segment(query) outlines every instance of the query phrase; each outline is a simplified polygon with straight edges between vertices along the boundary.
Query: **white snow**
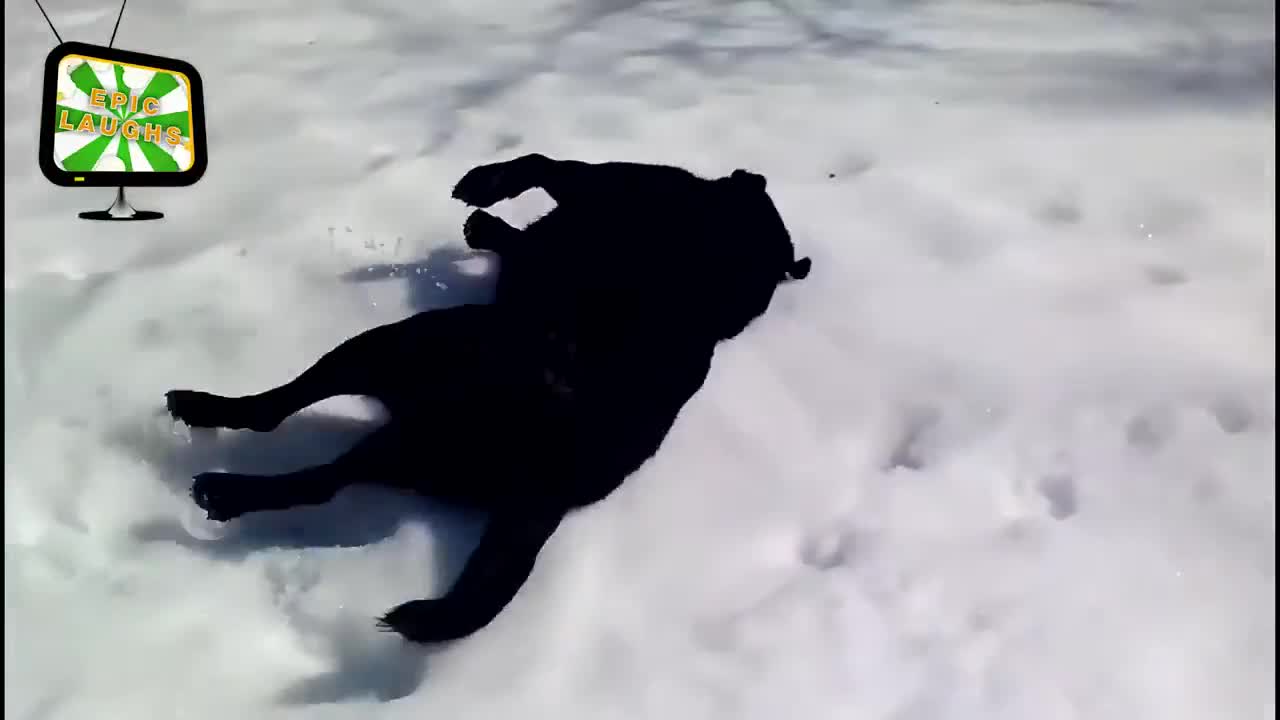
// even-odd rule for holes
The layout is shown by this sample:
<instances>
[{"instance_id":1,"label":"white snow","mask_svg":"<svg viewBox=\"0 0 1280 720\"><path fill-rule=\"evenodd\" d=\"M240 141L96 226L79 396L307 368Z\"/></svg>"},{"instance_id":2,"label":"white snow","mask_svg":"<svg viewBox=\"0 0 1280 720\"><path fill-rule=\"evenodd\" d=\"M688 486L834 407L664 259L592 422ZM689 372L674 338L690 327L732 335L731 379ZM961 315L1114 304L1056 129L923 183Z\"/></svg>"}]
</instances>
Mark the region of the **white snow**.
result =
<instances>
[{"instance_id":1,"label":"white snow","mask_svg":"<svg viewBox=\"0 0 1280 720\"><path fill-rule=\"evenodd\" d=\"M1010 720L1272 720L1275 716L1274 4L1261 0L962 1L460 0L133 0L116 44L191 61L205 79L211 158L206 178L187 190L131 190L134 206L166 212L161 223L92 225L74 213L110 204L111 190L59 190L42 179L35 160L41 72L52 37L32 2L5 2L5 719L396 718ZM690 402L660 455L607 500L570 518L546 548L529 583L493 626L454 646L425 653L374 631L373 617L399 602L444 591L477 536L480 518L373 489L348 491L332 505L210 526L183 495L190 473L207 469L285 470L333 457L365 430L364 405L335 399L270 435L190 433L158 412L170 387L251 393L285 381L342 338L418 309L486 297L483 260L465 260L451 184L470 166L531 151L566 157L672 162L714 175L744 167L762 172L814 274L781 292L766 317L720 351L706 388ZM47 0L64 38L103 43L115 19L106 0ZM546 199L532 196L509 211L527 217ZM423 473L441 452L423 437Z\"/></svg>"}]
</instances>

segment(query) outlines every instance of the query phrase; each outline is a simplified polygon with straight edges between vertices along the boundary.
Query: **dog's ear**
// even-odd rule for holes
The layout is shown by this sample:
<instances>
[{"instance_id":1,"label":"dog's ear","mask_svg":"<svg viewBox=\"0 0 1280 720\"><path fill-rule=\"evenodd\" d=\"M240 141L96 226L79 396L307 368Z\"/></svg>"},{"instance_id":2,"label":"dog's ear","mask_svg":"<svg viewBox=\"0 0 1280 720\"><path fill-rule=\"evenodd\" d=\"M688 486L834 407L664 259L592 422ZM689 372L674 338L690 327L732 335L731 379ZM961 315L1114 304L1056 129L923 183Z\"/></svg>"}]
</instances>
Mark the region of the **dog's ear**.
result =
<instances>
[{"instance_id":1,"label":"dog's ear","mask_svg":"<svg viewBox=\"0 0 1280 720\"><path fill-rule=\"evenodd\" d=\"M767 182L765 177L759 174L753 173L743 169L736 169L731 174L730 178L735 182L756 191L763 192L766 188Z\"/></svg>"}]
</instances>

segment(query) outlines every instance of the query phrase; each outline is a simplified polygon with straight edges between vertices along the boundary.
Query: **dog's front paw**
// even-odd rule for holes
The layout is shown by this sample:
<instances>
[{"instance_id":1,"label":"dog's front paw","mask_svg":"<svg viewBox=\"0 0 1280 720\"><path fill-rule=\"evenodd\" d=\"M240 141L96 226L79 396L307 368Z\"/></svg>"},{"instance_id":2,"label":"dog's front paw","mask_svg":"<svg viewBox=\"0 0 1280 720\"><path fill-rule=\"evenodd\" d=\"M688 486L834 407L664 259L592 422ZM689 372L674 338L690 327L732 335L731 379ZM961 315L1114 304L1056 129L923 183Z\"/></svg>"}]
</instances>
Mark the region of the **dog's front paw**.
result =
<instances>
[{"instance_id":1,"label":"dog's front paw","mask_svg":"<svg viewBox=\"0 0 1280 720\"><path fill-rule=\"evenodd\" d=\"M532 173L536 171L537 165L548 158L536 154L519 157L513 160L477 166L466 173L453 188L452 197L474 207L486 208L507 199L513 198L531 189L535 183Z\"/></svg>"},{"instance_id":2,"label":"dog's front paw","mask_svg":"<svg viewBox=\"0 0 1280 720\"><path fill-rule=\"evenodd\" d=\"M466 220L463 227L463 235L468 246L473 249L491 251L500 253L514 234L519 233L519 230L511 226L503 220L490 214L483 210L476 210Z\"/></svg>"},{"instance_id":3,"label":"dog's front paw","mask_svg":"<svg viewBox=\"0 0 1280 720\"><path fill-rule=\"evenodd\" d=\"M206 512L208 519L219 522L226 522L253 510L252 497L254 490L250 485L247 477L230 473L209 472L196 475L191 490L191 496L195 503Z\"/></svg>"}]
</instances>

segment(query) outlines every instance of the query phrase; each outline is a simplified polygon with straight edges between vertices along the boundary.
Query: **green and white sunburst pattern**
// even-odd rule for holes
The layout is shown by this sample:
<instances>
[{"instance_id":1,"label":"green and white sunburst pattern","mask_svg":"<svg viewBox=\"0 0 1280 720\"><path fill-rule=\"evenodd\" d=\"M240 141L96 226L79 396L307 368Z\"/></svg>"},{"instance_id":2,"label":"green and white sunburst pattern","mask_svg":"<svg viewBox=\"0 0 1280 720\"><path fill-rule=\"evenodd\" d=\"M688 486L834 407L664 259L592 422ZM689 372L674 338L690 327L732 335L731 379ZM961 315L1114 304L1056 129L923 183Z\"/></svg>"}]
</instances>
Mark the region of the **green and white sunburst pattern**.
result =
<instances>
[{"instance_id":1,"label":"green and white sunburst pattern","mask_svg":"<svg viewBox=\"0 0 1280 720\"><path fill-rule=\"evenodd\" d=\"M113 171L144 171L177 172L188 170L194 164L191 122L190 86L184 75L148 68L109 62L70 54L59 63L53 156L58 166L70 172ZM138 98L114 109L91 103L91 95L95 89L103 91L108 99L116 92ZM140 132L130 141L121 130L128 121L160 127L160 139L156 143L154 131L149 140ZM154 97L158 102L154 115L143 112L144 101ZM86 115L90 115L94 130L81 130ZM168 141L173 135L169 128L177 128L181 140L175 144Z\"/></svg>"}]
</instances>

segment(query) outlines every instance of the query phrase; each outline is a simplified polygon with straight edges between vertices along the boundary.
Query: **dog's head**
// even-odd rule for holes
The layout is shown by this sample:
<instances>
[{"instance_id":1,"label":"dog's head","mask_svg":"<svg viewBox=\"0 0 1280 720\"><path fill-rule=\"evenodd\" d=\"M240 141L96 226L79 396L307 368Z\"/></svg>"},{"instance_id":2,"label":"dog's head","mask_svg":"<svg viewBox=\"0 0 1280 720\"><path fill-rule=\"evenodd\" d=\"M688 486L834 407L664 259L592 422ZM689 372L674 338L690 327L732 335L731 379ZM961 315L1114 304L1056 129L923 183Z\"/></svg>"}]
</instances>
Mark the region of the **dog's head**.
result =
<instances>
[{"instance_id":1,"label":"dog's head","mask_svg":"<svg viewBox=\"0 0 1280 720\"><path fill-rule=\"evenodd\" d=\"M776 277L778 283L806 278L813 264L808 257L796 258L794 246L785 224L767 191L767 181L764 176L744 169L736 169L728 176L717 181L720 188L721 213L732 230L729 234L735 252L745 253L753 266Z\"/></svg>"},{"instance_id":2,"label":"dog's head","mask_svg":"<svg viewBox=\"0 0 1280 720\"><path fill-rule=\"evenodd\" d=\"M695 305L706 312L702 319L709 323L714 334L721 339L733 337L766 311L778 286L786 281L802 279L810 273L811 261L807 258L797 259L791 237L767 190L767 181L762 175L740 169L727 176L714 180L709 203L700 204L699 213L707 241L698 264L706 272L697 283Z\"/></svg>"}]
</instances>

